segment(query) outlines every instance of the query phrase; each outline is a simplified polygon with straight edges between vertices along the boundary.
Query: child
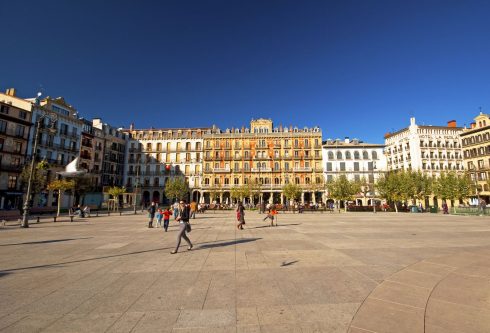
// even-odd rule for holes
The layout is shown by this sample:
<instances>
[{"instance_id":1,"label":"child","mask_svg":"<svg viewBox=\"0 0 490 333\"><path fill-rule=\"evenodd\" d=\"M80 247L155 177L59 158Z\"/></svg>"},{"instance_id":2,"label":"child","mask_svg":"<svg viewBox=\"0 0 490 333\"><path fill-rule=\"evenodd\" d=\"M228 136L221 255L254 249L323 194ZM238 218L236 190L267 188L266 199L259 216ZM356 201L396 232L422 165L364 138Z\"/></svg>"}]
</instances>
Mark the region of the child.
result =
<instances>
[{"instance_id":1,"label":"child","mask_svg":"<svg viewBox=\"0 0 490 333\"><path fill-rule=\"evenodd\" d=\"M159 226L162 227L162 223L163 213L161 208L158 208L156 216L157 220L157 229Z\"/></svg>"},{"instance_id":2,"label":"child","mask_svg":"<svg viewBox=\"0 0 490 333\"><path fill-rule=\"evenodd\" d=\"M167 228L168 230L170 215L171 217L172 213L169 209L168 207L163 211L164 221L164 228L165 232L167 232Z\"/></svg>"}]
</instances>

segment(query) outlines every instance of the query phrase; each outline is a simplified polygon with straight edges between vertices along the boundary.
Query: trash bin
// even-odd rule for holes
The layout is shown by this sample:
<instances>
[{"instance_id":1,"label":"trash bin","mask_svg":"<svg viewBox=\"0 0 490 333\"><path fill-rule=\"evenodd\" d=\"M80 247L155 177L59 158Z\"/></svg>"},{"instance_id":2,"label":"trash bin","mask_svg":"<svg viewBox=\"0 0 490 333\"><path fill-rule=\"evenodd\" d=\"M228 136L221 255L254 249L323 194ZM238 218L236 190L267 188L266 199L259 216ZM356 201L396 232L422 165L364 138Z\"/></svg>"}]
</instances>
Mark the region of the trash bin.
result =
<instances>
[{"instance_id":1,"label":"trash bin","mask_svg":"<svg viewBox=\"0 0 490 333\"><path fill-rule=\"evenodd\" d=\"M430 213L437 213L438 207L434 206L431 206L430 209Z\"/></svg>"},{"instance_id":2,"label":"trash bin","mask_svg":"<svg viewBox=\"0 0 490 333\"><path fill-rule=\"evenodd\" d=\"M418 213L419 211L417 206L411 206L411 212L414 213Z\"/></svg>"}]
</instances>

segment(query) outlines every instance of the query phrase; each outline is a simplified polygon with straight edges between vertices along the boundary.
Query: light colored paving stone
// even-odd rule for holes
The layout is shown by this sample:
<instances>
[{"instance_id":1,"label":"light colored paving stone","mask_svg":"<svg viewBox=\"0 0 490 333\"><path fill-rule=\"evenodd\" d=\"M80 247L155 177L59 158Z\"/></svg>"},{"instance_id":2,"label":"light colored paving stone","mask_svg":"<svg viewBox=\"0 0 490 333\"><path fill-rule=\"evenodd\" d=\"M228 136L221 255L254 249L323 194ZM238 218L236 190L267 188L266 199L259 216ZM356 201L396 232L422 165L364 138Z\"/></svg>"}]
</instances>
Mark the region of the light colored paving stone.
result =
<instances>
[{"instance_id":1,"label":"light colored paving stone","mask_svg":"<svg viewBox=\"0 0 490 333\"><path fill-rule=\"evenodd\" d=\"M278 227L270 228L262 221L263 215L248 211L246 229L238 232L234 227L234 213L216 212L197 216L190 236L196 249L186 252L184 243L177 255L172 255L178 225L172 222L168 234L159 228L148 229L145 215L135 215L102 217L75 223L41 223L26 230L15 227L2 228L0 232L0 327L11 331L34 332L44 329L54 332L345 332L365 333L374 330L396 332L418 332L420 324L412 325L410 321L423 322L424 301L431 290L433 297L427 300L426 332L468 331L485 332L488 317L486 293L477 290L488 290L490 247L490 220L427 214L280 214Z\"/></svg>"}]
</instances>

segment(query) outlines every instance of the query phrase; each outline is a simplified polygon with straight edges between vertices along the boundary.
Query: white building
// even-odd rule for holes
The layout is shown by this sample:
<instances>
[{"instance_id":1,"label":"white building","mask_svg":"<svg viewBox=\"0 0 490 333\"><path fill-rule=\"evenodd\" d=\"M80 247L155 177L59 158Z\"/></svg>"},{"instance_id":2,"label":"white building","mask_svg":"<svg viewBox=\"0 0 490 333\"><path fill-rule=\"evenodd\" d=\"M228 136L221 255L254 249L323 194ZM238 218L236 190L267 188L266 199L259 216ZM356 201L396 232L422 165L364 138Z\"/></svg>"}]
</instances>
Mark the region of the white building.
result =
<instances>
[{"instance_id":1,"label":"white building","mask_svg":"<svg viewBox=\"0 0 490 333\"><path fill-rule=\"evenodd\" d=\"M384 145L367 143L354 139L345 138L345 140L338 139L334 140L329 139L323 143L323 164L325 181L328 182L333 180L340 175L344 175L351 181L357 180L358 181L364 180L367 184L372 185L383 173L386 169L386 160L383 153ZM370 205L373 194L370 190L365 197L361 193L356 199L356 204Z\"/></svg>"},{"instance_id":2,"label":"white building","mask_svg":"<svg viewBox=\"0 0 490 333\"><path fill-rule=\"evenodd\" d=\"M415 118L410 118L410 126L393 133L387 133L385 136L385 153L388 171L397 170L419 170L427 174L435 176L439 175L441 171L446 170L463 171L463 158L460 134L463 129L456 126L456 121L449 121L447 126L423 126L415 124Z\"/></svg>"},{"instance_id":3,"label":"white building","mask_svg":"<svg viewBox=\"0 0 490 333\"><path fill-rule=\"evenodd\" d=\"M137 200L146 205L152 201L161 203L170 200L164 196L164 186L167 180L174 177L184 177L191 191L190 200L200 200L199 193L201 185L203 149L203 140L202 135L208 128L140 129L134 129L132 125L126 132L130 135L126 157L125 185L129 192L133 191L136 183L141 190L142 198Z\"/></svg>"}]
</instances>

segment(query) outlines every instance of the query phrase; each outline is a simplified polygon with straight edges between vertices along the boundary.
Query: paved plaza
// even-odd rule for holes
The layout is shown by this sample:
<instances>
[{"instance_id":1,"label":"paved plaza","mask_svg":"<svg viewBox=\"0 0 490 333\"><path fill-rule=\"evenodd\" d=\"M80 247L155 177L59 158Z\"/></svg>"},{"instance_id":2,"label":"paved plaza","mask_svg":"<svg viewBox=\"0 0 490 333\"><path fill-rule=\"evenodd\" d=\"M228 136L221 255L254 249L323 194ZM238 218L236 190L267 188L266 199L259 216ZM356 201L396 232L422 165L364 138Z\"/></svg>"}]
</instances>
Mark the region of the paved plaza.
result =
<instances>
[{"instance_id":1,"label":"paved plaza","mask_svg":"<svg viewBox=\"0 0 490 333\"><path fill-rule=\"evenodd\" d=\"M171 255L178 226L173 222L167 234L160 228L148 229L146 215L103 216L77 222L39 223L26 230L12 226L0 227L0 332L304 332L432 332L490 332L490 219L486 217L445 216L439 214L351 213L279 214L279 227L268 227L257 212L246 212L246 230L236 231L233 212L208 212L195 218L190 236L196 248L187 252L185 242L178 254Z\"/></svg>"}]
</instances>

